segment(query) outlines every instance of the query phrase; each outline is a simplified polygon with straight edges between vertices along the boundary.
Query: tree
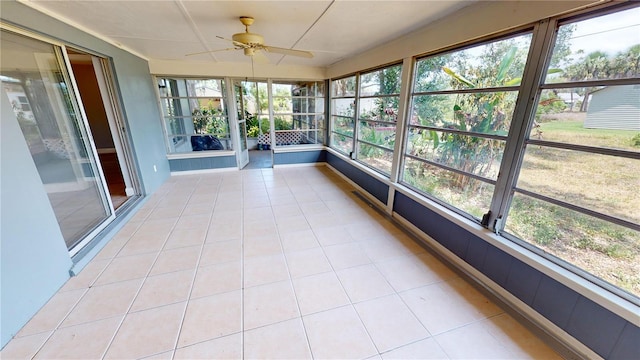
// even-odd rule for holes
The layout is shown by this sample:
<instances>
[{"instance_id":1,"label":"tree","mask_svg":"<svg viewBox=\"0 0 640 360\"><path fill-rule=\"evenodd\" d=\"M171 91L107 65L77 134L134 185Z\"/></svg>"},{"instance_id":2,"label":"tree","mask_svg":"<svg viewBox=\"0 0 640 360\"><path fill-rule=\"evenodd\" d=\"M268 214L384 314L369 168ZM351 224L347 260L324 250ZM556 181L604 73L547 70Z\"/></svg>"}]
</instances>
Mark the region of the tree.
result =
<instances>
[{"instance_id":1,"label":"tree","mask_svg":"<svg viewBox=\"0 0 640 360\"><path fill-rule=\"evenodd\" d=\"M566 81L582 81L606 79L614 79L636 77L640 74L640 43L632 46L628 49L612 56L602 51L596 51L589 53L585 56L581 57L575 62L566 67L564 71L564 76ZM597 87L588 87L583 90L584 99L580 111L586 111L588 107L589 94L598 89ZM580 50L577 54L584 54Z\"/></svg>"}]
</instances>

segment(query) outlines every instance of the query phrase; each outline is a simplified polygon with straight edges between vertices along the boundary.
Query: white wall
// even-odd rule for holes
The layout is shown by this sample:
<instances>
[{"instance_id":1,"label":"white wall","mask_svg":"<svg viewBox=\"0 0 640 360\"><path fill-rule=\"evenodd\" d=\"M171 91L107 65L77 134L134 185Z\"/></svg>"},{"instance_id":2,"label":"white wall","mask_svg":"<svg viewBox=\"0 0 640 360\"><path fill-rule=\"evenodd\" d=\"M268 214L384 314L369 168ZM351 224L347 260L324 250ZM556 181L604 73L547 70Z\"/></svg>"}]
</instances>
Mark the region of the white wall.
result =
<instances>
[{"instance_id":1,"label":"white wall","mask_svg":"<svg viewBox=\"0 0 640 360\"><path fill-rule=\"evenodd\" d=\"M150 60L149 65L151 73L155 74L179 76L187 76L236 77L250 77L261 78L315 80L323 80L327 78L325 68L301 66L290 66L270 64L254 64L253 70L248 56L246 62L239 63L209 62L190 62L170 60Z\"/></svg>"}]
</instances>

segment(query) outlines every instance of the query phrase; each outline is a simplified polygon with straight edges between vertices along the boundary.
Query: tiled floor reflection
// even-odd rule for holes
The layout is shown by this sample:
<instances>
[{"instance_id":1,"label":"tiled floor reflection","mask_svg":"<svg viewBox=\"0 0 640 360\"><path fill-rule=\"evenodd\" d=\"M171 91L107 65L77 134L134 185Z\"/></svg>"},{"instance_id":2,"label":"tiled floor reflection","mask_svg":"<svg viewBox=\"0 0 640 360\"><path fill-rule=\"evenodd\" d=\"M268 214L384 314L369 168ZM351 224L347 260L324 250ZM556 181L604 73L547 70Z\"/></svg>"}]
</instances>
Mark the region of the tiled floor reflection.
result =
<instances>
[{"instance_id":1,"label":"tiled floor reflection","mask_svg":"<svg viewBox=\"0 0 640 360\"><path fill-rule=\"evenodd\" d=\"M2 351L1 358L75 358L234 359L241 358L336 359L519 358L552 359L559 358L549 347L392 224L352 194L353 188L326 167L297 167L171 177L80 274L69 281Z\"/></svg>"}]
</instances>

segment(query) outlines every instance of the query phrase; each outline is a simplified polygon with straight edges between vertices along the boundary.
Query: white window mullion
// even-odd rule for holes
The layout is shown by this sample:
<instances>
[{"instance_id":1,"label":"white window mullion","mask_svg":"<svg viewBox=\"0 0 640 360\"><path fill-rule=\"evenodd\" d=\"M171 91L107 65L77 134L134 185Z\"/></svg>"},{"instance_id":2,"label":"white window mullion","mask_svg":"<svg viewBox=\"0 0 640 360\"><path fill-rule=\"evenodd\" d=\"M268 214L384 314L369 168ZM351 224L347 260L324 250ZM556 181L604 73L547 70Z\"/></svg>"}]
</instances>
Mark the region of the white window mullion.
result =
<instances>
[{"instance_id":1,"label":"white window mullion","mask_svg":"<svg viewBox=\"0 0 640 360\"><path fill-rule=\"evenodd\" d=\"M556 21L545 20L538 23L534 28L532 41L523 76L511 126L491 204L489 216L484 219L484 225L490 229L498 232L503 230L506 219L506 214L512 199L511 189L515 186L520 167L524 156L524 146L535 116L537 101L540 95L538 89L546 74L546 65L554 45Z\"/></svg>"}]
</instances>

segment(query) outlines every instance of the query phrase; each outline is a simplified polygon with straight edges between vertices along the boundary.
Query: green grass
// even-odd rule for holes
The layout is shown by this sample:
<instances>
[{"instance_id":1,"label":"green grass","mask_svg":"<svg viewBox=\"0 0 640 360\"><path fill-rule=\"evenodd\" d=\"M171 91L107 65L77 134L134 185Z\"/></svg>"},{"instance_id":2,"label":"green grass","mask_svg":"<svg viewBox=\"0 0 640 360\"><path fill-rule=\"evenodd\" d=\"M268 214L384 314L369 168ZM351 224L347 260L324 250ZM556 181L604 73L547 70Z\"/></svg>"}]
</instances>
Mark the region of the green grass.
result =
<instances>
[{"instance_id":1,"label":"green grass","mask_svg":"<svg viewBox=\"0 0 640 360\"><path fill-rule=\"evenodd\" d=\"M632 130L589 129L583 126L583 121L577 120L557 120L541 123L540 126L543 140L556 141L582 145L595 146L633 150L638 151L640 147L633 138L640 136L640 132Z\"/></svg>"},{"instance_id":2,"label":"green grass","mask_svg":"<svg viewBox=\"0 0 640 360\"><path fill-rule=\"evenodd\" d=\"M515 196L508 215L506 231L541 248L545 251L593 274L633 294L640 295L640 232L626 228L561 207L520 195ZM529 146L518 183L519 187L637 223L640 218L638 184L640 180L640 161L624 158L534 146ZM634 147L634 139L640 138L637 131L590 129L583 128L584 113L564 113L560 114L548 114L540 126L543 133L542 139L567 143L640 151L640 147ZM420 189L475 215L486 211L482 192L467 192L457 188L452 179L443 174L424 169L409 162L405 174L405 180Z\"/></svg>"}]
</instances>

